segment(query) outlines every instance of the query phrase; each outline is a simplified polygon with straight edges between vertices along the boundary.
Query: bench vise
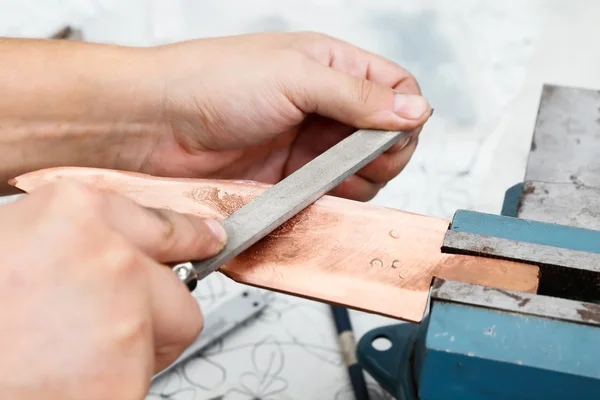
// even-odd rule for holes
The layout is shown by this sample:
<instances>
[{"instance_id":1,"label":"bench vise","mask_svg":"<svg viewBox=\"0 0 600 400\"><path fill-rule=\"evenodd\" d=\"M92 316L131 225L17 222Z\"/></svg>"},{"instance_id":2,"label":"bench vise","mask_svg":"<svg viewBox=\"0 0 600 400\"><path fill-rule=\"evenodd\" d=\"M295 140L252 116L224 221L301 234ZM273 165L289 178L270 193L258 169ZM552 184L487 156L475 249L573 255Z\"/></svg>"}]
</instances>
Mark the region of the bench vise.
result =
<instances>
[{"instance_id":1,"label":"bench vise","mask_svg":"<svg viewBox=\"0 0 600 400\"><path fill-rule=\"evenodd\" d=\"M401 323L374 329L362 336L357 347L357 358L362 367L390 394L399 400L498 400L553 399L600 400L600 92L596 90L544 85L524 181L506 190L501 216L462 210L456 212L444 240L442 251L500 258L535 264L540 268L539 290L535 295L433 278L427 314L421 324ZM388 340L388 349L378 349L373 345L380 339Z\"/></svg>"}]
</instances>

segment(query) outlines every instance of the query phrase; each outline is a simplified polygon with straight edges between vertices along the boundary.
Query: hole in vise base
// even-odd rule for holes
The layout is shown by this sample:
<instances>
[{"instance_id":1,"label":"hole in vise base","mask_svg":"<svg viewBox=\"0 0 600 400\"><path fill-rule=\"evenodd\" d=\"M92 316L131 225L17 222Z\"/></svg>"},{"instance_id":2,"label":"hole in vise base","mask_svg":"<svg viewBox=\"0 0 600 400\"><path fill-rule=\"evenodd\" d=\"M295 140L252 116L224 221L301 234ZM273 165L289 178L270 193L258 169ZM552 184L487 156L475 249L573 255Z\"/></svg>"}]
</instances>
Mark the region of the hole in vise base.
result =
<instances>
[{"instance_id":1,"label":"hole in vise base","mask_svg":"<svg viewBox=\"0 0 600 400\"><path fill-rule=\"evenodd\" d=\"M377 350L380 351L385 351L389 350L392 346L392 343L390 339L383 335L378 335L380 336L375 337L371 343L372 347Z\"/></svg>"}]
</instances>

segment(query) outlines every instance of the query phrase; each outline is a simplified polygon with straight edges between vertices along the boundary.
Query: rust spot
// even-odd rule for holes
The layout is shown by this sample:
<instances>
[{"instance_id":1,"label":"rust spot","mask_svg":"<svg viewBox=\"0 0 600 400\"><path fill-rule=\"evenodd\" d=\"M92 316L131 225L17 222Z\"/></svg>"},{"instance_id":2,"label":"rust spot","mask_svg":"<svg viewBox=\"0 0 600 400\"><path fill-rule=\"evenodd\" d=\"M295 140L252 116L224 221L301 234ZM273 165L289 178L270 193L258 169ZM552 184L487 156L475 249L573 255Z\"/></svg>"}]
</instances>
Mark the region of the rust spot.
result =
<instances>
[{"instance_id":1,"label":"rust spot","mask_svg":"<svg viewBox=\"0 0 600 400\"><path fill-rule=\"evenodd\" d=\"M578 176L573 174L574 175L570 175L570 180L576 185L576 189L580 189L583 185L584 187L584 183L578 179Z\"/></svg>"},{"instance_id":2,"label":"rust spot","mask_svg":"<svg viewBox=\"0 0 600 400\"><path fill-rule=\"evenodd\" d=\"M529 303L531 299L529 298L525 298L521 300L518 304L519 307L523 307Z\"/></svg>"},{"instance_id":3,"label":"rust spot","mask_svg":"<svg viewBox=\"0 0 600 400\"><path fill-rule=\"evenodd\" d=\"M483 290L486 291L495 291L515 300L519 302L517 306L521 307L525 306L531 300L528 298L524 298L516 294L508 292L508 291L500 289L494 288L484 287Z\"/></svg>"},{"instance_id":4,"label":"rust spot","mask_svg":"<svg viewBox=\"0 0 600 400\"><path fill-rule=\"evenodd\" d=\"M577 312L584 321L587 321L600 323L600 305L588 304L581 304L584 309L578 309Z\"/></svg>"},{"instance_id":5,"label":"rust spot","mask_svg":"<svg viewBox=\"0 0 600 400\"><path fill-rule=\"evenodd\" d=\"M531 194L535 193L536 187L532 185L528 185L523 189L523 193L526 194Z\"/></svg>"},{"instance_id":6,"label":"rust spot","mask_svg":"<svg viewBox=\"0 0 600 400\"><path fill-rule=\"evenodd\" d=\"M446 281L440 278L435 278L435 279L432 286L434 290L436 290L441 288L445 282Z\"/></svg>"}]
</instances>

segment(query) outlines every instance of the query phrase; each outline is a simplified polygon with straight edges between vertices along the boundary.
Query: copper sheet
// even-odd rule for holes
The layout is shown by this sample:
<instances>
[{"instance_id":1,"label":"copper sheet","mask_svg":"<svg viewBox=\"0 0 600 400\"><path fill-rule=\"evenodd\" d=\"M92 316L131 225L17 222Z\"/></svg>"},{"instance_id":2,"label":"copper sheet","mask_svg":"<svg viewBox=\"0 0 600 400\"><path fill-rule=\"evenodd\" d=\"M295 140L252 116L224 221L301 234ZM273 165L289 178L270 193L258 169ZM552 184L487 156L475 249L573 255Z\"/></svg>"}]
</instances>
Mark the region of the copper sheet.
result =
<instances>
[{"instance_id":1,"label":"copper sheet","mask_svg":"<svg viewBox=\"0 0 600 400\"><path fill-rule=\"evenodd\" d=\"M238 282L409 321L419 322L423 317L433 276L503 289L531 292L536 292L538 284L538 267L526 264L473 256L442 254L440 250L449 221L329 196L325 196L313 204L225 266L220 271ZM11 183L27 193L47 182L68 177L87 183L103 191L120 193L146 206L168 208L181 212L222 219L241 207L269 186L247 181L229 181L190 179L157 178L142 174L87 168L54 168L23 175Z\"/></svg>"}]
</instances>

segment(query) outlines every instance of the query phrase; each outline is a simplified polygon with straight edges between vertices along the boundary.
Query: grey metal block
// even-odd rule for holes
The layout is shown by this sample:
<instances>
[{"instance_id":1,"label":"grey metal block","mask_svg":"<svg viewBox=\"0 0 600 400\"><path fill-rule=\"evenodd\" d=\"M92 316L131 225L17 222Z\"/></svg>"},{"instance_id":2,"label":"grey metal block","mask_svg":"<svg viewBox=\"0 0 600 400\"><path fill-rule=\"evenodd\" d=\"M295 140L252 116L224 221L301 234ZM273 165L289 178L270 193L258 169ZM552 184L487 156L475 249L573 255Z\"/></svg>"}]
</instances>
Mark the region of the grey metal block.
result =
<instances>
[{"instance_id":1,"label":"grey metal block","mask_svg":"<svg viewBox=\"0 0 600 400\"><path fill-rule=\"evenodd\" d=\"M554 183L573 183L600 188L600 92L595 90L549 85L544 85L525 177L525 181L542 181Z\"/></svg>"},{"instance_id":2,"label":"grey metal block","mask_svg":"<svg viewBox=\"0 0 600 400\"><path fill-rule=\"evenodd\" d=\"M521 314L525 314L561 320L592 325L600 327L600 305L583 302L519 292L482 286L436 278L433 283L431 294L432 301L441 300L460 304L473 305L487 309L508 311Z\"/></svg>"},{"instance_id":3,"label":"grey metal block","mask_svg":"<svg viewBox=\"0 0 600 400\"><path fill-rule=\"evenodd\" d=\"M588 187L582 185L567 183L525 182L518 211L519 218L596 230L600 230L600 188Z\"/></svg>"}]
</instances>

